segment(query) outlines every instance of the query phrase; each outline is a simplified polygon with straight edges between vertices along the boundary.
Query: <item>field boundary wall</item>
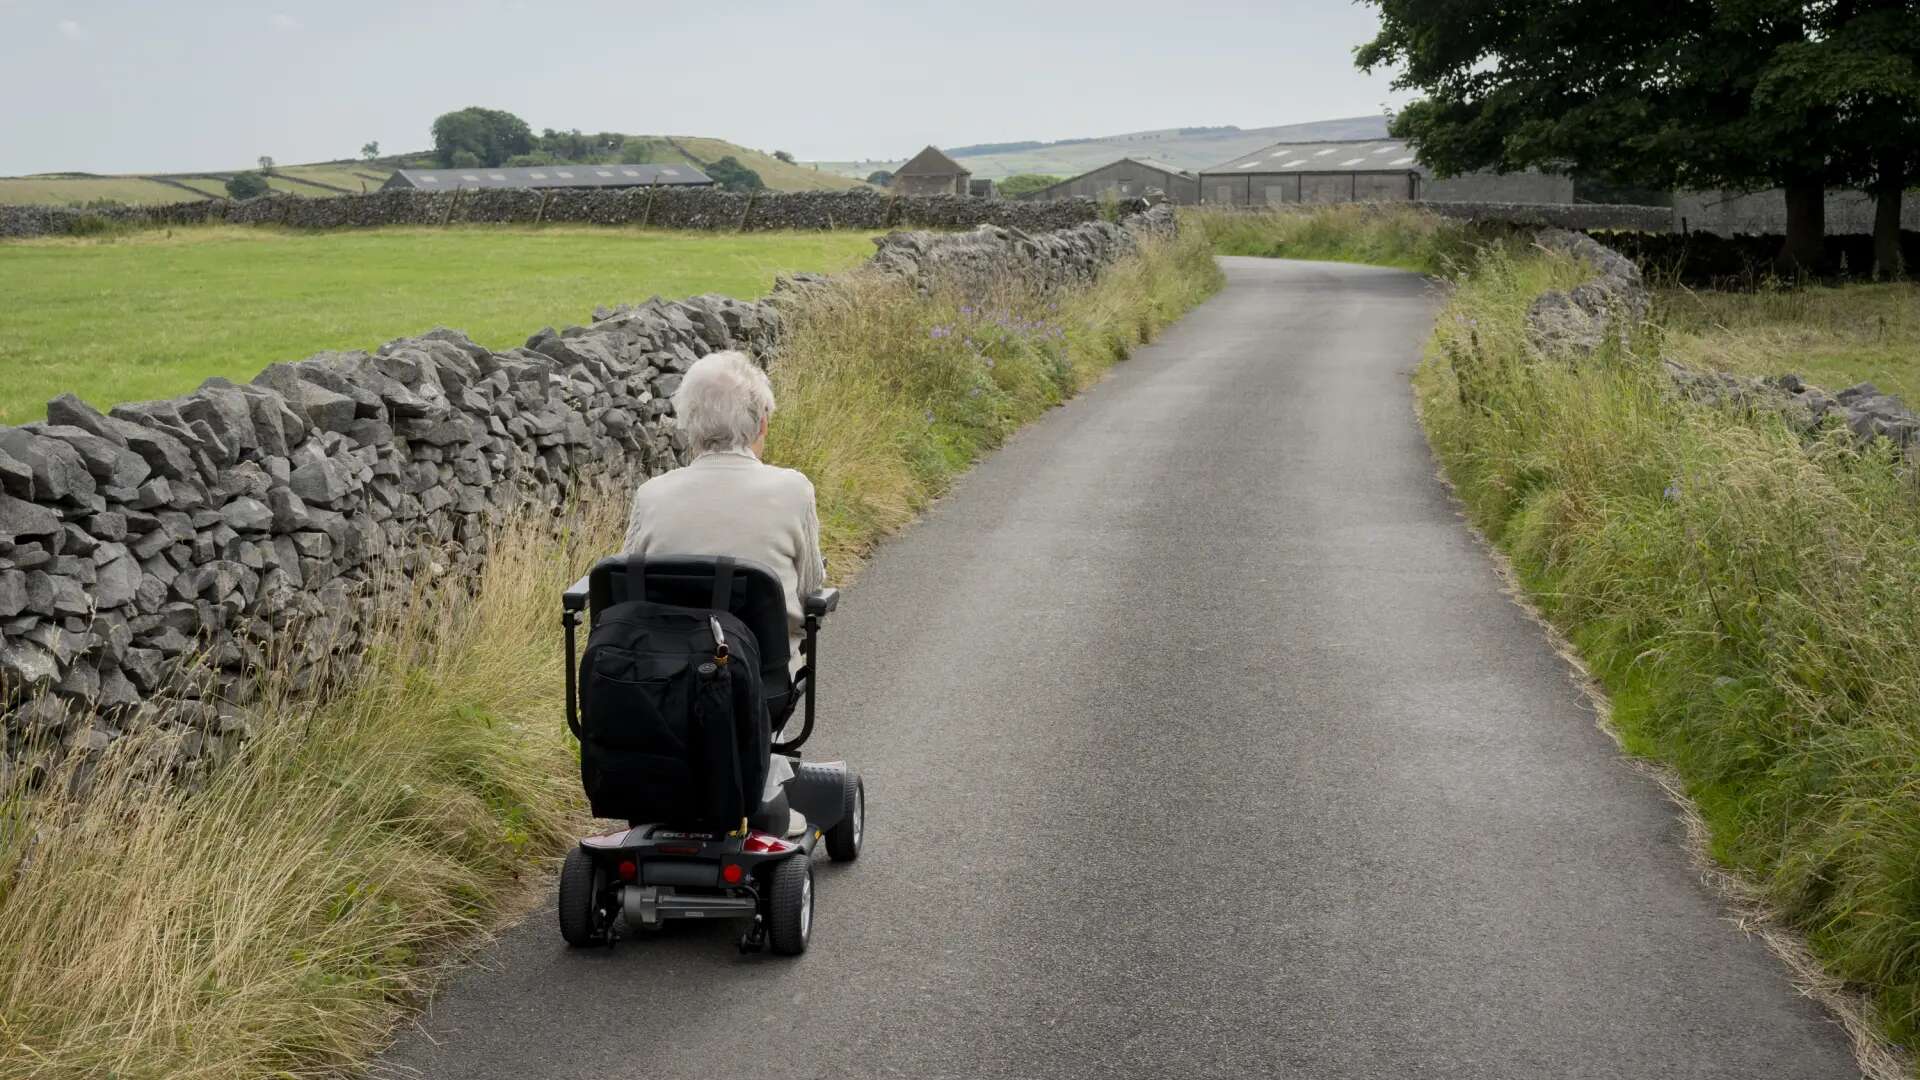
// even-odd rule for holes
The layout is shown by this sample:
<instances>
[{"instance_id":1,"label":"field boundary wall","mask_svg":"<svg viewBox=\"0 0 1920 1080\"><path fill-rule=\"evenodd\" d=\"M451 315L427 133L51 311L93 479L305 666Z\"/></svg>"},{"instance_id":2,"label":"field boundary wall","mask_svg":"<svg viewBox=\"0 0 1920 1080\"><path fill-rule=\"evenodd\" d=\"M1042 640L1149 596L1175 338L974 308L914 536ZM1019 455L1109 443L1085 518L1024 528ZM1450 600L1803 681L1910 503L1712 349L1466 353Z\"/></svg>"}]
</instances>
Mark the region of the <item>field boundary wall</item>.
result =
<instances>
[{"instance_id":1,"label":"field boundary wall","mask_svg":"<svg viewBox=\"0 0 1920 1080\"><path fill-rule=\"evenodd\" d=\"M0 777L18 767L41 768L66 753L100 751L131 732L152 732L153 770L191 778L231 754L251 729L266 670L305 688L337 659L355 657L380 605L401 602L417 582L455 574L473 580L487 559L488 539L512 514L557 511L584 482L603 476L626 488L688 459L669 404L687 368L704 353L741 348L765 364L778 363L783 314L832 279L798 274L757 303L716 296L598 309L588 325L537 331L521 347L492 352L454 330L437 329L365 352L328 352L269 367L245 385L214 378L182 398L118 405L104 415L70 394L50 402L46 422L0 428L0 706L6 738ZM1172 208L1134 205L1122 225L1098 220L1040 233L987 224L967 233L898 232L881 238L872 261L850 273L892 275L924 289L1021 278L1045 289L1090 281L1147 235L1176 228Z\"/></svg>"}]
</instances>

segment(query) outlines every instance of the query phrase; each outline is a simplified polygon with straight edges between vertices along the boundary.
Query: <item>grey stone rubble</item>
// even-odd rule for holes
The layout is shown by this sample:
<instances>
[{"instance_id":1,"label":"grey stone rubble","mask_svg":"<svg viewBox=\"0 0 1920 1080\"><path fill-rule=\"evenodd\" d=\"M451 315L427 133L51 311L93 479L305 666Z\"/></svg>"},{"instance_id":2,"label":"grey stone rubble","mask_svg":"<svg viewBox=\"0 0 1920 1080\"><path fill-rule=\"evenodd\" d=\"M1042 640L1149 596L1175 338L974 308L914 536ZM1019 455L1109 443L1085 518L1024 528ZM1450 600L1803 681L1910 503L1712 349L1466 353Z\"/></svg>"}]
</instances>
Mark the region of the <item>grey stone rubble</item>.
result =
<instances>
[{"instance_id":1,"label":"grey stone rubble","mask_svg":"<svg viewBox=\"0 0 1920 1080\"><path fill-rule=\"evenodd\" d=\"M736 348L776 363L783 313L822 279L802 276L752 304L716 295L598 309L590 325L538 331L521 347L494 352L447 328L389 342L373 352L329 352L269 367L246 385L213 378L185 398L119 405L104 415L69 394L50 402L45 422L0 429L0 709L5 711L4 772L31 750L98 749L135 730L164 734L164 767L191 774L228 754L250 728L261 673L271 663L302 688L335 657L355 657L376 607L427 577L476 574L486 560L488 535L512 513L557 509L577 485L604 477L625 485L678 464L685 454L668 402L687 366L709 351ZM897 233L883 238L866 272L901 276L922 288L1019 274L1044 285L1083 281L1131 249L1137 235L1173 229L1172 210L1157 207L1118 226L1101 221L1040 235L990 225L966 234Z\"/></svg>"},{"instance_id":2,"label":"grey stone rubble","mask_svg":"<svg viewBox=\"0 0 1920 1080\"><path fill-rule=\"evenodd\" d=\"M1582 354L1591 352L1624 326L1632 327L1645 319L1650 309L1650 295L1637 264L1583 234L1549 228L1536 235L1537 246L1585 261L1599 272L1596 278L1564 293L1554 289L1542 294L1530 305L1526 318L1529 336L1536 347L1545 352L1571 351Z\"/></svg>"},{"instance_id":3,"label":"grey stone rubble","mask_svg":"<svg viewBox=\"0 0 1920 1080\"><path fill-rule=\"evenodd\" d=\"M878 230L898 227L956 229L991 224L1037 232L1063 229L1097 219L1101 209L1091 201L1051 203L979 199L955 196L891 196L867 188L844 192L742 193L696 188L623 189L485 190L438 192L399 190L321 198L270 196L242 202L214 199L144 207L117 207L85 210L45 206L0 206L0 237L26 237L84 232L104 225L157 226L211 224L263 224L319 229L399 225L579 223L703 230Z\"/></svg>"},{"instance_id":4,"label":"grey stone rubble","mask_svg":"<svg viewBox=\"0 0 1920 1080\"><path fill-rule=\"evenodd\" d=\"M1791 374L1763 378L1695 369L1664 358L1662 362L1677 389L1691 398L1718 405L1771 411L1781 414L1800 431L1813 431L1836 419L1864 444L1882 436L1911 453L1920 450L1920 417L1896 396L1881 393L1871 382L1830 393ZM1532 302L1526 317L1528 335L1535 348L1546 356L1583 357L1622 330L1646 319L1652 297L1633 261L1582 234L1550 228L1536 236L1538 246L1583 260L1600 272L1598 278L1567 293L1548 291Z\"/></svg>"}]
</instances>

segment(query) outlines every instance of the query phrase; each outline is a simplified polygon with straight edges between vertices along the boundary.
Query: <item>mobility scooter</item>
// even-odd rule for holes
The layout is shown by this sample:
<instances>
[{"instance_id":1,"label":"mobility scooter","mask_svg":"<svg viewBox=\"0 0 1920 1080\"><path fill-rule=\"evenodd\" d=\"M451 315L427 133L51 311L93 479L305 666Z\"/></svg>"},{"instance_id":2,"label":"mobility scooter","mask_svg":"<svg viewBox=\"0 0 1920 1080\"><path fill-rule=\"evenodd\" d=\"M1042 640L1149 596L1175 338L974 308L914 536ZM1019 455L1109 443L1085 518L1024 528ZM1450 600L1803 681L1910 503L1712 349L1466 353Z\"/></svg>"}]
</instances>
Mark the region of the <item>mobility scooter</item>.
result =
<instances>
[{"instance_id":1,"label":"mobility scooter","mask_svg":"<svg viewBox=\"0 0 1920 1080\"><path fill-rule=\"evenodd\" d=\"M583 776L597 816L626 816L621 793L610 791L586 760L601 737L582 728L590 689L575 659L576 630L583 610L592 629L611 608L636 600L687 610L698 648L711 650L715 664L756 656L766 706L757 754L776 753L793 758L794 775L771 800L754 790L741 819L722 826L663 811L663 820L631 820L627 829L583 839L565 858L557 891L560 933L569 946L611 945L625 926L654 931L667 919L747 919L739 949L797 956L808 948L813 922L813 851L822 844L832 859L845 862L859 857L864 831L864 790L859 774L842 763L801 763L799 751L814 730L820 622L838 606L838 589L827 588L804 598L804 667L790 676L786 603L783 586L770 570L748 561L708 556L605 558L564 593L567 723L582 744ZM803 718L799 733L787 742L771 742L799 710ZM716 615L730 612L733 641ZM711 663L699 667L711 677Z\"/></svg>"}]
</instances>

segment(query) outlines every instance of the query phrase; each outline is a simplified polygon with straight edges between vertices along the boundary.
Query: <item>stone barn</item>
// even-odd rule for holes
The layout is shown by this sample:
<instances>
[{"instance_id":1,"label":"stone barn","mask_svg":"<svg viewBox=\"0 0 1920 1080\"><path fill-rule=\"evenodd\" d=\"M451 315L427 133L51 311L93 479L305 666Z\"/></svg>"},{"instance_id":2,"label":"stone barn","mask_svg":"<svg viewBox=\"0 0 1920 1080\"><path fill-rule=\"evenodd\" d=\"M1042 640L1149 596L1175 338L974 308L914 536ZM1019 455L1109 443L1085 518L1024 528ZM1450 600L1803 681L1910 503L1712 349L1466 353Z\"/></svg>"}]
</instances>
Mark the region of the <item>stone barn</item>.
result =
<instances>
[{"instance_id":1,"label":"stone barn","mask_svg":"<svg viewBox=\"0 0 1920 1080\"><path fill-rule=\"evenodd\" d=\"M1374 140L1306 143L1280 143L1200 172L1201 202L1214 205L1261 206L1278 204L1425 200L1440 202L1482 202L1568 204L1574 202L1571 178L1534 171L1506 174L1474 173L1448 179L1437 178L1417 162L1414 149L1402 140Z\"/></svg>"},{"instance_id":2,"label":"stone barn","mask_svg":"<svg viewBox=\"0 0 1920 1080\"><path fill-rule=\"evenodd\" d=\"M971 173L934 146L928 146L895 171L889 186L891 191L900 195L937 195L948 194L966 196L971 194Z\"/></svg>"},{"instance_id":3,"label":"stone barn","mask_svg":"<svg viewBox=\"0 0 1920 1080\"><path fill-rule=\"evenodd\" d=\"M699 169L689 165L608 164L604 165L560 165L524 167L429 169L400 169L383 185L382 190L532 189L571 188L625 188L658 186L713 187L715 182Z\"/></svg>"},{"instance_id":4,"label":"stone barn","mask_svg":"<svg viewBox=\"0 0 1920 1080\"><path fill-rule=\"evenodd\" d=\"M1045 201L1106 197L1127 198L1143 196L1148 190L1158 190L1165 194L1170 202L1180 205L1193 205L1199 201L1199 178L1189 172L1153 159L1128 157L1023 196L1026 200Z\"/></svg>"}]
</instances>

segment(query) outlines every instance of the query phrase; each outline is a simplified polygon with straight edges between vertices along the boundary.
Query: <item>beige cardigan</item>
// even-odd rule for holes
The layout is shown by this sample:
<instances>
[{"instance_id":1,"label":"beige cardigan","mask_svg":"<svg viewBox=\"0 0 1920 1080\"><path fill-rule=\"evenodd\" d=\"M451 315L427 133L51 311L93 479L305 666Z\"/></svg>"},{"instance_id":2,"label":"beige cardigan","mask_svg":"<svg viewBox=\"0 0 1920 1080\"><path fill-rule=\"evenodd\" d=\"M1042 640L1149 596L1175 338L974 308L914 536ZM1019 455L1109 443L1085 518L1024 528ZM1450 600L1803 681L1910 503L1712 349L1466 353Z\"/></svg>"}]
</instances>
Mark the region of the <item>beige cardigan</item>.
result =
<instances>
[{"instance_id":1,"label":"beige cardigan","mask_svg":"<svg viewBox=\"0 0 1920 1080\"><path fill-rule=\"evenodd\" d=\"M799 647L803 617L800 598L826 584L814 490L806 476L798 471L763 464L749 451L705 452L688 465L650 478L635 491L624 552L641 555L729 555L763 564L778 575L786 593L789 634L790 669L797 672L802 663Z\"/></svg>"}]
</instances>

